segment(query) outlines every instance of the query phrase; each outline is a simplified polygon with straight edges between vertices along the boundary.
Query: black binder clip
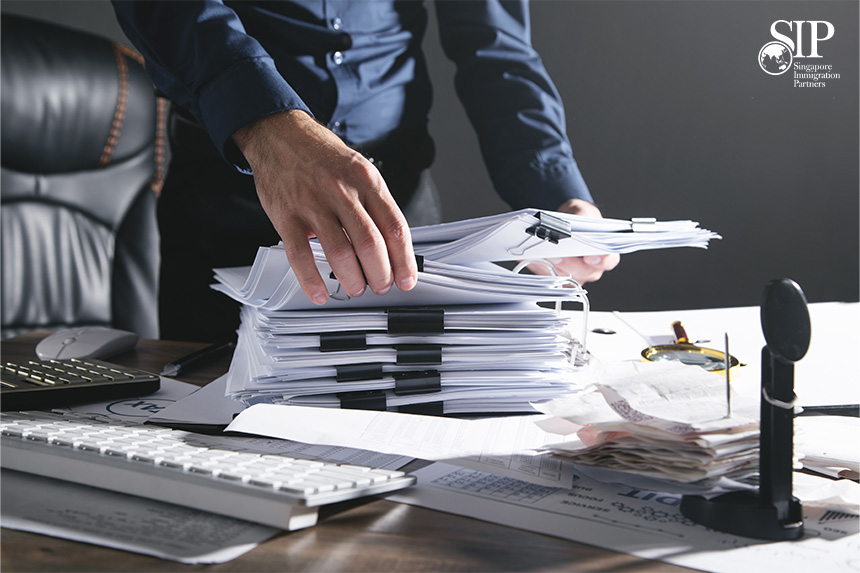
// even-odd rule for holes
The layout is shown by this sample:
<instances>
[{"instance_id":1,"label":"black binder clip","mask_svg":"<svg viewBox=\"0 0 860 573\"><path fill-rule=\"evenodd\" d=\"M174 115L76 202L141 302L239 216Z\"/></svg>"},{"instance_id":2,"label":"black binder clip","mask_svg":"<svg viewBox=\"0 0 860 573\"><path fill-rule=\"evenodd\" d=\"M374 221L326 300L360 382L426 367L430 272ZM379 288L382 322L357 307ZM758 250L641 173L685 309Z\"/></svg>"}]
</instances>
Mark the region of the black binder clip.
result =
<instances>
[{"instance_id":1,"label":"black binder clip","mask_svg":"<svg viewBox=\"0 0 860 573\"><path fill-rule=\"evenodd\" d=\"M382 363L361 363L357 364L336 365L336 382L341 383L383 379L384 373Z\"/></svg>"},{"instance_id":2,"label":"black binder clip","mask_svg":"<svg viewBox=\"0 0 860 573\"><path fill-rule=\"evenodd\" d=\"M527 229L526 232L536 237L550 242L557 245L561 239L571 238L570 224L565 220L543 212L539 212L534 215L539 221L539 223Z\"/></svg>"},{"instance_id":3,"label":"black binder clip","mask_svg":"<svg viewBox=\"0 0 860 573\"><path fill-rule=\"evenodd\" d=\"M399 372L394 374L395 386L394 393L399 396L433 393L441 391L441 377L438 371L434 370L425 370L423 371Z\"/></svg>"},{"instance_id":4,"label":"black binder clip","mask_svg":"<svg viewBox=\"0 0 860 573\"><path fill-rule=\"evenodd\" d=\"M692 520L716 530L753 538L777 541L799 539L804 533L801 501L792 496L794 392L794 364L803 357L808 349L811 331L810 320L805 296L799 286L788 278L770 281L765 290L761 307L761 323L767 344L762 351L760 443L760 476L758 492L732 492L708 500L700 496L683 495L680 509L682 514Z\"/></svg>"},{"instance_id":5,"label":"black binder clip","mask_svg":"<svg viewBox=\"0 0 860 573\"><path fill-rule=\"evenodd\" d=\"M437 365L442 363L442 346L431 344L402 344L395 345L396 353L396 365L420 364Z\"/></svg>"},{"instance_id":6,"label":"black binder clip","mask_svg":"<svg viewBox=\"0 0 860 573\"><path fill-rule=\"evenodd\" d=\"M345 332L320 333L320 344L319 348L320 352L360 351L367 350L366 333L363 331L349 331Z\"/></svg>"},{"instance_id":7,"label":"black binder clip","mask_svg":"<svg viewBox=\"0 0 860 573\"><path fill-rule=\"evenodd\" d=\"M540 244L541 240L550 242L557 245L562 239L566 239L572 236L569 223L564 219L542 212L537 212L534 216L538 219L538 223L526 229L527 237L519 244L513 247L508 248L508 253L514 256L519 257L524 255L526 251ZM535 242L534 238L540 239ZM532 244L526 245L531 242Z\"/></svg>"},{"instance_id":8,"label":"black binder clip","mask_svg":"<svg viewBox=\"0 0 860 573\"><path fill-rule=\"evenodd\" d=\"M432 416L444 416L444 403L440 401L410 404L398 407L397 411L401 413Z\"/></svg>"},{"instance_id":9,"label":"black binder clip","mask_svg":"<svg viewBox=\"0 0 860 573\"><path fill-rule=\"evenodd\" d=\"M372 390L368 391L361 391L340 393L336 394L341 404L341 408L346 409L373 410L374 411L385 411L387 408L386 396L384 392L379 390Z\"/></svg>"},{"instance_id":10,"label":"black binder clip","mask_svg":"<svg viewBox=\"0 0 860 573\"><path fill-rule=\"evenodd\" d=\"M387 318L387 334L444 334L444 308L438 307L410 308L406 307L386 308Z\"/></svg>"}]
</instances>

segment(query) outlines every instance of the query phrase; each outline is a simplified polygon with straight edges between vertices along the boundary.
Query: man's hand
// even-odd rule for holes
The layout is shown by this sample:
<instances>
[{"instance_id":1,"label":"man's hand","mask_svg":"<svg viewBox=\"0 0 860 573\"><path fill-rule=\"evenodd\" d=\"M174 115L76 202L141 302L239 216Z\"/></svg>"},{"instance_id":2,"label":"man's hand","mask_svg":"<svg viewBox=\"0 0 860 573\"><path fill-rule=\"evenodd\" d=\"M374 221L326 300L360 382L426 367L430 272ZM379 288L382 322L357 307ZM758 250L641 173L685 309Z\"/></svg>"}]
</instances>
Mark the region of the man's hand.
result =
<instances>
[{"instance_id":1,"label":"man's hand","mask_svg":"<svg viewBox=\"0 0 860 573\"><path fill-rule=\"evenodd\" d=\"M620 261L620 256L617 254L599 255L580 257L571 257L552 259L550 261L556 269L559 275L569 275L580 284L597 281L606 271L614 269ZM560 212L590 217L602 218L600 211L595 205L580 199L570 199L556 210ZM537 274L546 275L551 273L545 265L533 264L528 268Z\"/></svg>"},{"instance_id":2,"label":"man's hand","mask_svg":"<svg viewBox=\"0 0 860 573\"><path fill-rule=\"evenodd\" d=\"M340 284L349 296L356 297L364 293L366 283L375 294L385 294L394 283L402 290L410 290L417 282L417 269L408 225L377 169L361 155L347 146L336 136L303 111L291 110L264 117L237 130L232 136L253 170L257 192L264 209L283 242L287 257L305 294L317 305L325 304L329 296L326 286L316 267L308 238L317 237Z\"/></svg>"}]
</instances>

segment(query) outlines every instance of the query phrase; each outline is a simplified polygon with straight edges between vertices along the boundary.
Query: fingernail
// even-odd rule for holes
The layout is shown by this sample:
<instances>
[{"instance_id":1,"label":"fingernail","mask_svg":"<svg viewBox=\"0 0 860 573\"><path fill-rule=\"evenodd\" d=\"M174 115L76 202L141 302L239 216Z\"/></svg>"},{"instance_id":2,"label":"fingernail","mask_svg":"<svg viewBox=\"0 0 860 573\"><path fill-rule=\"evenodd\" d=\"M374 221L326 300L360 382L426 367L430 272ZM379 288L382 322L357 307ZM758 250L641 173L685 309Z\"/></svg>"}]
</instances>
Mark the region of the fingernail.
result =
<instances>
[{"instance_id":1,"label":"fingernail","mask_svg":"<svg viewBox=\"0 0 860 573\"><path fill-rule=\"evenodd\" d=\"M326 303L328 299L328 295L324 292L320 292L311 297L312 302L316 305L322 305Z\"/></svg>"},{"instance_id":2,"label":"fingernail","mask_svg":"<svg viewBox=\"0 0 860 573\"><path fill-rule=\"evenodd\" d=\"M563 259L561 258L549 258L551 259L547 259L550 263L555 264L559 264L563 262Z\"/></svg>"},{"instance_id":3,"label":"fingernail","mask_svg":"<svg viewBox=\"0 0 860 573\"><path fill-rule=\"evenodd\" d=\"M390 291L391 287L390 285L384 288L374 292L378 295L384 295L388 293Z\"/></svg>"},{"instance_id":4,"label":"fingernail","mask_svg":"<svg viewBox=\"0 0 860 573\"><path fill-rule=\"evenodd\" d=\"M602 260L602 256L588 256L584 257L584 262L589 265L597 265L601 264Z\"/></svg>"},{"instance_id":5,"label":"fingernail","mask_svg":"<svg viewBox=\"0 0 860 573\"><path fill-rule=\"evenodd\" d=\"M366 287L362 287L359 291L355 293L350 295L353 298L357 298L361 296L365 293L366 289Z\"/></svg>"},{"instance_id":6,"label":"fingernail","mask_svg":"<svg viewBox=\"0 0 860 573\"><path fill-rule=\"evenodd\" d=\"M407 291L412 289L416 285L416 281L412 276L399 280L397 283L398 288L403 291Z\"/></svg>"}]
</instances>

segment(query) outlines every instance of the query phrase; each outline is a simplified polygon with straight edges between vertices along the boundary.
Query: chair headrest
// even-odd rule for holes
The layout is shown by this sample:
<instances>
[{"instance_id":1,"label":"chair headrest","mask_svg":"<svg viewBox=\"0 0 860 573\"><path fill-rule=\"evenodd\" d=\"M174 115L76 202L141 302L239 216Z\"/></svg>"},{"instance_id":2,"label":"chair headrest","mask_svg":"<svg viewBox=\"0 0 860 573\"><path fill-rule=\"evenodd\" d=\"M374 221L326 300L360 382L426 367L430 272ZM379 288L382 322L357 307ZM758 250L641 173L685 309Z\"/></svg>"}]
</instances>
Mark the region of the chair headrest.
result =
<instances>
[{"instance_id":1,"label":"chair headrest","mask_svg":"<svg viewBox=\"0 0 860 573\"><path fill-rule=\"evenodd\" d=\"M155 94L151 83L131 50L104 38L37 20L3 14L0 33L2 65L2 148L0 152L3 167L21 172L50 174L88 170L127 159L152 143L155 137L156 113Z\"/></svg>"}]
</instances>

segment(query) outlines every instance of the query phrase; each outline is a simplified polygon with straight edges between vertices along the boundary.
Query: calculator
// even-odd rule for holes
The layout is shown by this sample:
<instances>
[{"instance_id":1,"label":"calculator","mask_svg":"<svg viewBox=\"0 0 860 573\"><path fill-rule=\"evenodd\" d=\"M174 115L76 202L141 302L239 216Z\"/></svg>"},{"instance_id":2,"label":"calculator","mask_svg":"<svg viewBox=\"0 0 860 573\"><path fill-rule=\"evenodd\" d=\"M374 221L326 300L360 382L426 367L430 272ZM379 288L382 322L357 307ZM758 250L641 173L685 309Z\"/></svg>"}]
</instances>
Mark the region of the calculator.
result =
<instances>
[{"instance_id":1,"label":"calculator","mask_svg":"<svg viewBox=\"0 0 860 573\"><path fill-rule=\"evenodd\" d=\"M160 388L160 378L155 374L94 359L53 359L45 361L31 361L19 363L6 362L0 365L0 407L3 411L63 407L78 403L103 401L116 398L142 396L155 392Z\"/></svg>"}]
</instances>

